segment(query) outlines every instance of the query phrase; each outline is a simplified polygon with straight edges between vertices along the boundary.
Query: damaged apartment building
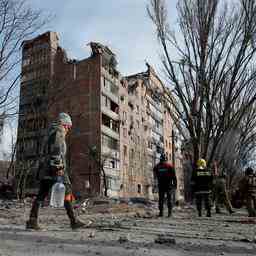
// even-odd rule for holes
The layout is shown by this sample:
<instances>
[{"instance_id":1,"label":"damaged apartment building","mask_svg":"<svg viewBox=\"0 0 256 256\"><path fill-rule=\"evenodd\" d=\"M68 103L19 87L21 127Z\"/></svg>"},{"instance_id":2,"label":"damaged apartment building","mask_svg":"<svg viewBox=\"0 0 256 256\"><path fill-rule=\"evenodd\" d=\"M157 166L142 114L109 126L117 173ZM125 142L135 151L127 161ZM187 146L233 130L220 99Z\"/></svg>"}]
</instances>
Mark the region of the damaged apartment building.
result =
<instances>
[{"instance_id":1,"label":"damaged apartment building","mask_svg":"<svg viewBox=\"0 0 256 256\"><path fill-rule=\"evenodd\" d=\"M153 165L157 163L161 152L166 152L169 160L177 166L181 166L173 134L175 129L171 117L171 108L167 101L160 97L163 84L151 66L147 64L147 71L124 77L117 71L117 63L115 54L106 46L99 43L90 42L91 54L88 58L81 60L72 60L68 58L64 50L59 46L57 33L53 32L47 32L23 43L22 60L22 72L20 96L20 113L18 129L17 158L17 168L20 174L27 175L27 187L33 187L38 166L39 158L43 158L42 147L50 122L54 120L59 112L66 112L71 115L73 123L72 132L67 136L68 152L68 165L75 193L84 196L103 194L105 186L110 197L142 197L153 198L152 194L154 182L152 170ZM179 190L183 189L183 180L182 168L178 168Z\"/></svg>"},{"instance_id":2,"label":"damaged apartment building","mask_svg":"<svg viewBox=\"0 0 256 256\"><path fill-rule=\"evenodd\" d=\"M152 193L155 182L152 171L155 164L159 162L161 153L165 152L169 161L174 165L177 171L178 185L177 197L183 192L183 173L181 161L181 154L176 144L175 128L171 116L171 106L168 100L165 96L163 84L152 67L147 63L147 69L145 72L139 73L125 77L122 86L119 90L120 104L120 142L121 164L123 170L121 174L121 186L120 195L125 197L142 195L148 198L154 198Z\"/></svg>"}]
</instances>

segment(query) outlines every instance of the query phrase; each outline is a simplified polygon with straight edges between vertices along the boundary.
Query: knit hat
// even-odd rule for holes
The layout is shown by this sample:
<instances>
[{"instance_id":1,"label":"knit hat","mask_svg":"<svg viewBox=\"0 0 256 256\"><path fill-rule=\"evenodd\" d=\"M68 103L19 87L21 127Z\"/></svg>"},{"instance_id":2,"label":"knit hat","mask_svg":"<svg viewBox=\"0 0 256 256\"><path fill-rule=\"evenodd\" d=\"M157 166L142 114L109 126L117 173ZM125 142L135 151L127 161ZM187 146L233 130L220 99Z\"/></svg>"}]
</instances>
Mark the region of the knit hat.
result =
<instances>
[{"instance_id":1,"label":"knit hat","mask_svg":"<svg viewBox=\"0 0 256 256\"><path fill-rule=\"evenodd\" d=\"M58 119L59 120L61 124L69 126L72 126L72 121L70 116L66 113L63 112L59 114Z\"/></svg>"}]
</instances>

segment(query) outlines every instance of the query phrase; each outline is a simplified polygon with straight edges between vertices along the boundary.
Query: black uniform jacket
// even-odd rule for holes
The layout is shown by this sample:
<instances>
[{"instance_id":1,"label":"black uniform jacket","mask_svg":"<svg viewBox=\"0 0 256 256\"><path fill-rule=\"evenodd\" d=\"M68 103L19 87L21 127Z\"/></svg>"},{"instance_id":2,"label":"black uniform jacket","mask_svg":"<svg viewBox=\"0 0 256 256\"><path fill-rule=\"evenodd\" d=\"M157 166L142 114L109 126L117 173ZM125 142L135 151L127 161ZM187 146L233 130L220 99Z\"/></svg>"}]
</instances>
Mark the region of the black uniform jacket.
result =
<instances>
[{"instance_id":1,"label":"black uniform jacket","mask_svg":"<svg viewBox=\"0 0 256 256\"><path fill-rule=\"evenodd\" d=\"M209 170L205 169L195 169L193 173L192 174L192 183L194 186L194 192L210 192L212 188L213 178L213 176Z\"/></svg>"},{"instance_id":2,"label":"black uniform jacket","mask_svg":"<svg viewBox=\"0 0 256 256\"><path fill-rule=\"evenodd\" d=\"M171 186L176 188L177 184L177 180L175 170L173 166L170 163L166 162L159 162L154 168L154 175L157 177L158 183L160 186L165 184L170 187Z\"/></svg>"}]
</instances>

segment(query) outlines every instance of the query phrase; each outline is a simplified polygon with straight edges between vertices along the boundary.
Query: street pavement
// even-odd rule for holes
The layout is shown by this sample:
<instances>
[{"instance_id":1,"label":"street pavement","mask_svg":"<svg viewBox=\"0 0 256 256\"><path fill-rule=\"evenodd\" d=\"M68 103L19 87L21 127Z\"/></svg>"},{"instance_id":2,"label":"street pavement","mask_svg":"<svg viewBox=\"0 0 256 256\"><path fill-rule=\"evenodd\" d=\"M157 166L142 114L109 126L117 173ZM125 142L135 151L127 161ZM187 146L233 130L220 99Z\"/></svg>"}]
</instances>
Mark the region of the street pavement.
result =
<instances>
[{"instance_id":1,"label":"street pavement","mask_svg":"<svg viewBox=\"0 0 256 256\"><path fill-rule=\"evenodd\" d=\"M33 255L55 255L105 255L123 256L130 255L157 255L161 256L170 255L197 255L201 256L224 255L256 255L256 218L248 218L245 210L241 209L231 216L223 210L223 214L218 215L214 214L211 218L204 217L198 218L194 207L175 208L172 218L163 217L158 219L156 208L137 207L135 211L131 211L128 213L96 213L92 214L86 213L80 215L80 219L88 223L88 227L84 229L73 231L69 228L69 223L65 213L64 209L51 209L47 207L41 209L40 220L44 227L43 231L28 231L24 229L24 224L29 212L29 208L23 208L0 210L0 256Z\"/></svg>"}]
</instances>

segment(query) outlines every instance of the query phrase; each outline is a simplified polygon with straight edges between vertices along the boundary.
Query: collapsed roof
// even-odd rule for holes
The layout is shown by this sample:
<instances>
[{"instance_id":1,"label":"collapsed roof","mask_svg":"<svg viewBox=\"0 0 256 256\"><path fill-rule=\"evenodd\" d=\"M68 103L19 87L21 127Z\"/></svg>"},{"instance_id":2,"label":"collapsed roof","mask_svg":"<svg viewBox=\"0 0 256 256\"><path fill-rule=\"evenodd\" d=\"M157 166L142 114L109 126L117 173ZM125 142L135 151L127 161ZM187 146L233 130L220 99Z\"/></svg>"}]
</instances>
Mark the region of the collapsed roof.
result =
<instances>
[{"instance_id":1,"label":"collapsed roof","mask_svg":"<svg viewBox=\"0 0 256 256\"><path fill-rule=\"evenodd\" d=\"M103 66L108 65L114 68L115 69L118 63L117 64L116 56L110 49L110 48L97 42L90 42L89 44L91 48L92 52L91 55L94 56L100 54L103 56Z\"/></svg>"}]
</instances>

